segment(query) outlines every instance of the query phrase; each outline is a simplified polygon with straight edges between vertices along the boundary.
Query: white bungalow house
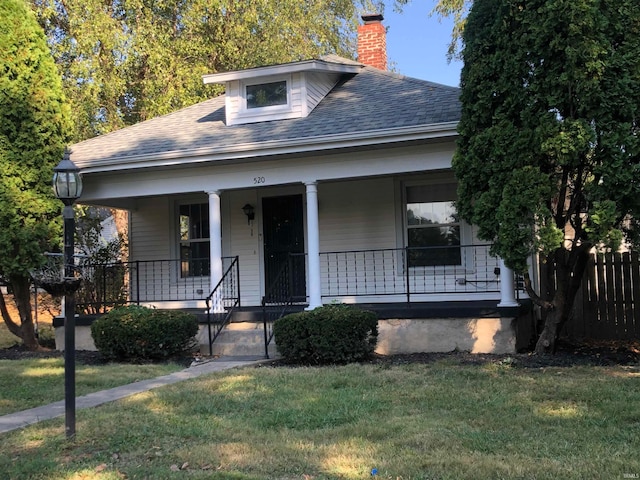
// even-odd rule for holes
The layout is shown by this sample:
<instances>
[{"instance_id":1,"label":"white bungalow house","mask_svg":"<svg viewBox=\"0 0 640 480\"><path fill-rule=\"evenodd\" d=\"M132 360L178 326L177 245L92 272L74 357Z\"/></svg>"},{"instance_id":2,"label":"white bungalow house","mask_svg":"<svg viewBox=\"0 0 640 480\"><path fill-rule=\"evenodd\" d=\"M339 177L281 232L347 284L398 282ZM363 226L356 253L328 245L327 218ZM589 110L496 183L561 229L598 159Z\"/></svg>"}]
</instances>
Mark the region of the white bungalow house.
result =
<instances>
[{"instance_id":1,"label":"white bungalow house","mask_svg":"<svg viewBox=\"0 0 640 480\"><path fill-rule=\"evenodd\" d=\"M129 210L130 282L131 301L163 308L189 308L216 313L231 312L229 329L262 329L262 305L277 311L294 308L314 308L333 301L362 304L377 311L380 318L379 353L461 350L480 352L507 352L515 350L514 319L517 309L512 273L488 253L490 247L476 238L474 227L458 219L455 213L456 181L451 169L460 112L459 89L387 72L382 16L369 16L359 30L361 44L358 62L335 56L204 76L204 83L225 85L225 94L181 110L70 146L72 160L81 170L85 187L80 202ZM377 49L365 50L363 36L371 35ZM214 351L225 351L216 340ZM201 343L209 343L205 332Z\"/></svg>"}]
</instances>

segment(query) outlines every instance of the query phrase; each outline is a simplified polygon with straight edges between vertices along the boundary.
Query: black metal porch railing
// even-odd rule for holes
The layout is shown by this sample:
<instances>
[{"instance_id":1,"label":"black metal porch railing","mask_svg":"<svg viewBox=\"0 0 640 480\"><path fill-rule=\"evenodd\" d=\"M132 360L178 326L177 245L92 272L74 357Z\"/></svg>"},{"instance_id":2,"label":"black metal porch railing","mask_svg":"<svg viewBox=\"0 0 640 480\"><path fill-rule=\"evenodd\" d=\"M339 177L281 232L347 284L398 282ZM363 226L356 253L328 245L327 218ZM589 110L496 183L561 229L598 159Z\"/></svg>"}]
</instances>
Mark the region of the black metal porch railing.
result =
<instances>
[{"instance_id":1,"label":"black metal porch railing","mask_svg":"<svg viewBox=\"0 0 640 480\"><path fill-rule=\"evenodd\" d=\"M323 298L369 297L394 296L410 302L417 296L440 294L462 294L499 292L499 262L497 258L490 255L490 245L466 245L462 246L429 247L325 252L320 253L321 293ZM291 266L299 268L306 262L294 261ZM290 254L294 257L306 256L306 254ZM300 278L293 273L289 278Z\"/></svg>"},{"instance_id":2,"label":"black metal porch railing","mask_svg":"<svg viewBox=\"0 0 640 480\"><path fill-rule=\"evenodd\" d=\"M361 302L376 302L383 298L390 302L428 301L436 295L457 295L458 299L465 299L466 295L499 292L499 263L497 258L490 255L490 245L467 245L458 247L407 248L324 252L320 253L321 294L324 299L359 298ZM118 262L110 264L90 265L84 267L84 281L77 298L77 313L104 313L115 306L130 303L200 301L204 303L210 292L209 276L185 276L182 260L158 260L153 261ZM304 303L306 298L295 293L307 290L296 283L305 280L306 254L291 254L280 271L272 280L263 300L270 311L277 309L278 305ZM236 257L225 257L222 264L225 273L235 261L234 282L239 286L239 276ZM190 260L188 272L195 272L194 260Z\"/></svg>"},{"instance_id":3,"label":"black metal porch railing","mask_svg":"<svg viewBox=\"0 0 640 480\"><path fill-rule=\"evenodd\" d=\"M166 260L134 261L125 262L97 263L86 262L82 267L83 284L76 295L76 312L80 314L97 314L104 313L117 306L135 303L199 301L204 302L210 292L209 259L191 259L187 262L179 259ZM223 271L227 270L237 257L223 257Z\"/></svg>"},{"instance_id":4,"label":"black metal porch railing","mask_svg":"<svg viewBox=\"0 0 640 480\"><path fill-rule=\"evenodd\" d=\"M297 290L294 285L295 279L300 277L293 274L300 266L295 265L301 257L295 257L290 253L288 258L283 262L279 270L273 279L261 300L263 319L265 358L269 358L268 348L274 336L273 327L274 322L287 314L294 301L294 293Z\"/></svg>"},{"instance_id":5,"label":"black metal porch railing","mask_svg":"<svg viewBox=\"0 0 640 480\"><path fill-rule=\"evenodd\" d=\"M226 325L230 322L234 309L240 306L239 260L240 259L236 256L228 267L224 272L221 279L206 299L209 353L211 356L213 352L213 344Z\"/></svg>"}]
</instances>

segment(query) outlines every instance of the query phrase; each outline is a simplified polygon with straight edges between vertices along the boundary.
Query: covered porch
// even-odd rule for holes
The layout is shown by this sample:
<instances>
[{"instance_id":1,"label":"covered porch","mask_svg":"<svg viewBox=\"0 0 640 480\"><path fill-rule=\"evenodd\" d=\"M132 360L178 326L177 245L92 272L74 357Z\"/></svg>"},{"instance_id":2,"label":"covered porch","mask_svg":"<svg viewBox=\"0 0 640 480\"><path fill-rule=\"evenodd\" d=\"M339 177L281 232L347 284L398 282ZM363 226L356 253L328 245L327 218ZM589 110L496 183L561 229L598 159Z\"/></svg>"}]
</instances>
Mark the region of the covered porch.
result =
<instances>
[{"instance_id":1,"label":"covered porch","mask_svg":"<svg viewBox=\"0 0 640 480\"><path fill-rule=\"evenodd\" d=\"M320 301L315 305L310 301L312 290L307 253L288 253L282 257L259 304L243 302L242 257L220 257L221 273L212 288L211 276L206 274L186 277L185 272L199 271L208 274L209 259L188 259L142 260L88 265L85 269L85 290L91 290L92 295L81 295L77 304L79 312L94 314L105 313L115 306L125 304L138 304L162 308L190 309L204 314L209 311L223 312L231 307L246 311L257 310L264 305L287 303L308 309L332 302L359 304L378 309L432 305L440 311L448 304L458 309L462 305L477 305L497 307L516 307L517 303L513 273L497 258L489 254L490 245L461 245L455 249L462 258L459 265L436 264L418 267L411 267L412 258L427 257L437 260L451 254L451 247L410 247L391 249L318 252Z\"/></svg>"},{"instance_id":2,"label":"covered porch","mask_svg":"<svg viewBox=\"0 0 640 480\"><path fill-rule=\"evenodd\" d=\"M515 350L515 330L513 321L520 313L513 275L498 259L489 255L489 245L464 245L456 249L461 258L458 265L438 264L437 260L451 255L451 247L433 247L319 252L321 303L341 302L351 303L376 312L380 321L381 339L379 349L380 353L463 350L482 352ZM241 257L221 257L222 277L209 293L210 277L203 275L181 280L185 271L206 271L209 259L131 261L105 265L93 265L86 269L90 282L85 281L84 289L94 293L89 302L77 302L78 313L99 315L118 305L133 303L161 308L189 310L197 316L201 324L200 343L203 353L231 354L264 352L267 356L275 354L272 338L272 323L285 314L310 308L308 292L308 254L287 253L259 305L242 303ZM433 265L412 267L415 258L430 258ZM86 326L90 325L91 315L87 319Z\"/></svg>"},{"instance_id":3,"label":"covered porch","mask_svg":"<svg viewBox=\"0 0 640 480\"><path fill-rule=\"evenodd\" d=\"M265 177L256 177L257 186L252 188L233 188L202 193L185 191L186 183L176 181L177 193L161 195L142 195L144 189L137 189L138 196L100 198L101 191L94 192L93 203L123 207L129 211L129 260L120 264L127 278L127 301L161 307L225 310L220 296L210 296L226 277L232 277L240 307L254 307L291 297L293 302L312 308L334 301L349 303L398 303L461 301L492 301L503 306L515 306L513 274L498 259L490 255L490 247L479 240L474 227L458 219L455 209L456 185L450 170L441 169L417 174L399 174L268 185ZM121 180L132 194L135 190L128 176ZM233 262L233 272L227 272Z\"/></svg>"}]
</instances>

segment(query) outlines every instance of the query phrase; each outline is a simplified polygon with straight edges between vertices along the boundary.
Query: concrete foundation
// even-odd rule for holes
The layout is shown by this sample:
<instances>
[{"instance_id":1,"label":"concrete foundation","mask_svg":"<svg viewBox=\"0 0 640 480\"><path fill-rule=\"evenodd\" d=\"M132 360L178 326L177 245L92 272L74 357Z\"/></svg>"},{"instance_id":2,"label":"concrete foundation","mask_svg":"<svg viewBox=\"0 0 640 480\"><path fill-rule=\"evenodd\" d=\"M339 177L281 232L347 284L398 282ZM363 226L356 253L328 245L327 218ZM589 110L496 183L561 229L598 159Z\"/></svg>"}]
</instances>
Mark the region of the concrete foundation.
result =
<instances>
[{"instance_id":1,"label":"concrete foundation","mask_svg":"<svg viewBox=\"0 0 640 480\"><path fill-rule=\"evenodd\" d=\"M76 326L75 331L75 342L76 350L86 350L93 351L97 350L95 346L91 335L90 326ZM55 342L57 350L64 351L64 334L65 330L64 326L55 327Z\"/></svg>"},{"instance_id":2,"label":"concrete foundation","mask_svg":"<svg viewBox=\"0 0 640 480\"><path fill-rule=\"evenodd\" d=\"M449 318L447 319L401 319L379 320L378 324L379 334L376 352L383 355L388 355L408 353L466 351L473 353L516 353L516 334L512 318L483 318L477 319Z\"/></svg>"},{"instance_id":3,"label":"concrete foundation","mask_svg":"<svg viewBox=\"0 0 640 480\"><path fill-rule=\"evenodd\" d=\"M516 353L516 333L513 318L448 318L446 319L390 319L378 321L379 335L376 353L387 355L409 353L463 351L474 353ZM214 343L213 353L220 355L264 355L264 337L261 323L242 322L229 324ZM96 350L88 326L76 326L76 350ZM201 325L198 338L201 350L204 354L209 354L207 325ZM57 350L64 350L64 326L55 328L56 346ZM270 345L270 358L277 355L274 345Z\"/></svg>"}]
</instances>

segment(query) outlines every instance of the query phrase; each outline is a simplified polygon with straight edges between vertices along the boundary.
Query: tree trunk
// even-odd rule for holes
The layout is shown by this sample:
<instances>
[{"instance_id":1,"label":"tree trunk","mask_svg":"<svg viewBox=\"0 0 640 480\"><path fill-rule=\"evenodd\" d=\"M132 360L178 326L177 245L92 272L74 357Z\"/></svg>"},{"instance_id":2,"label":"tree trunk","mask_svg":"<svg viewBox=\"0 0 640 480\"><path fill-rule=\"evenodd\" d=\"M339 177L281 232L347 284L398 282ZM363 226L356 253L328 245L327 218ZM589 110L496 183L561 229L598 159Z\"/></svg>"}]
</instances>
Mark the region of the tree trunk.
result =
<instances>
[{"instance_id":1,"label":"tree trunk","mask_svg":"<svg viewBox=\"0 0 640 480\"><path fill-rule=\"evenodd\" d=\"M0 294L0 312L5 323L9 331L17 337L22 338L21 330L19 324L13 321L7 307L6 303L5 296Z\"/></svg>"},{"instance_id":2,"label":"tree trunk","mask_svg":"<svg viewBox=\"0 0 640 480\"><path fill-rule=\"evenodd\" d=\"M119 209L111 209L111 214L114 218L116 229L120 238L124 240L123 244L122 242L123 247L121 251L122 258L123 262L128 260L128 251L126 247L128 244L128 221L129 217L128 215L128 211Z\"/></svg>"},{"instance_id":3,"label":"tree trunk","mask_svg":"<svg viewBox=\"0 0 640 480\"><path fill-rule=\"evenodd\" d=\"M552 353L555 353L556 342L559 337L562 327L566 321L564 318L564 313L566 302L553 300L554 309L547 313L543 330L540 335L536 344L535 353L541 355Z\"/></svg>"},{"instance_id":4,"label":"tree trunk","mask_svg":"<svg viewBox=\"0 0 640 480\"><path fill-rule=\"evenodd\" d=\"M38 350L41 348L35 334L31 304L31 280L27 277L10 277L10 283L13 290L14 299L19 314L20 320L19 324L12 319L5 303L4 296L0 301L0 311L4 321L11 333L21 338L24 346L33 351Z\"/></svg>"},{"instance_id":5,"label":"tree trunk","mask_svg":"<svg viewBox=\"0 0 640 480\"><path fill-rule=\"evenodd\" d=\"M555 352L556 344L563 327L570 317L576 296L581 285L589 256L590 246L585 244L570 251L561 248L554 253L555 260L556 286L545 321L544 327L536 344L535 353L541 355Z\"/></svg>"}]
</instances>

